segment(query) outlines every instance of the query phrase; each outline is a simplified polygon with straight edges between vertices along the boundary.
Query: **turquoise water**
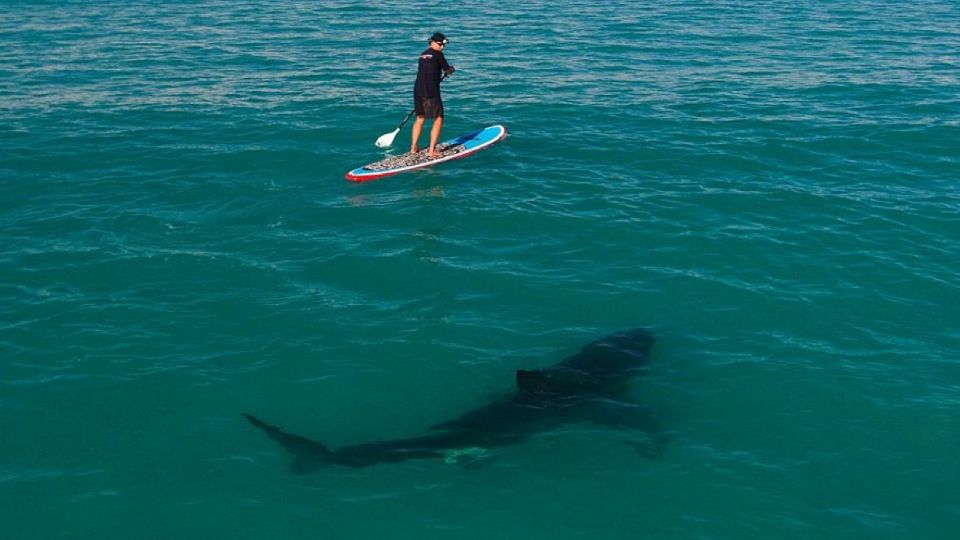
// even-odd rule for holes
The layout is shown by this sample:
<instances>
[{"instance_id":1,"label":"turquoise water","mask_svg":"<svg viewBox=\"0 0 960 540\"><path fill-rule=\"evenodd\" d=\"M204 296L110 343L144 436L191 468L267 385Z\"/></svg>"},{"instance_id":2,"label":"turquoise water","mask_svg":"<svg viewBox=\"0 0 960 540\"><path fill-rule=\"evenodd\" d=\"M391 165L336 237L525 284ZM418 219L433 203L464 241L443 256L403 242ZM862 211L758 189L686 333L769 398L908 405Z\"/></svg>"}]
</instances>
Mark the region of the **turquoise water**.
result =
<instances>
[{"instance_id":1,"label":"turquoise water","mask_svg":"<svg viewBox=\"0 0 960 540\"><path fill-rule=\"evenodd\" d=\"M139 1L6 2L0 12L0 515L4 538L953 538L959 518L960 386L960 6L955 1L555 2L537 6L501 0L441 4L427 11L410 2ZM651 329L659 340L631 395L654 411L672 438L661 459L644 459L630 447L631 433L583 423L544 433L524 444L491 450L490 464L474 470L431 460L293 475L287 454L240 417L246 411L334 447L416 435L512 389L514 370L552 365L602 334L639 326ZM384 156L373 144L408 112L416 56L437 29L452 39L446 53L459 72L445 84L446 137L502 122L511 135L489 151L433 169L359 185L343 181L344 171ZM410 144L405 129L394 148Z\"/></svg>"}]
</instances>

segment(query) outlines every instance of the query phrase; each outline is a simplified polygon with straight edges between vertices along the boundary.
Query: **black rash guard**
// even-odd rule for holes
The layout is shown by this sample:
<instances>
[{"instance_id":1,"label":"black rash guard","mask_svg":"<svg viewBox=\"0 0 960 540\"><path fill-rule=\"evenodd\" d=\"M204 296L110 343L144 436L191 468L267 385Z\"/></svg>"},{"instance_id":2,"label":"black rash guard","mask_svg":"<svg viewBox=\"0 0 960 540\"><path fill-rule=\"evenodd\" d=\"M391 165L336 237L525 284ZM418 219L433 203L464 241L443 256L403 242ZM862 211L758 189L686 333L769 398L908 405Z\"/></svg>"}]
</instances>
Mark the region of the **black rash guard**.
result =
<instances>
[{"instance_id":1,"label":"black rash guard","mask_svg":"<svg viewBox=\"0 0 960 540\"><path fill-rule=\"evenodd\" d=\"M441 97L440 90L441 73L450 71L451 69L442 52L428 48L420 55L419 60L418 72L414 88L414 95L416 98L437 97Z\"/></svg>"}]
</instances>

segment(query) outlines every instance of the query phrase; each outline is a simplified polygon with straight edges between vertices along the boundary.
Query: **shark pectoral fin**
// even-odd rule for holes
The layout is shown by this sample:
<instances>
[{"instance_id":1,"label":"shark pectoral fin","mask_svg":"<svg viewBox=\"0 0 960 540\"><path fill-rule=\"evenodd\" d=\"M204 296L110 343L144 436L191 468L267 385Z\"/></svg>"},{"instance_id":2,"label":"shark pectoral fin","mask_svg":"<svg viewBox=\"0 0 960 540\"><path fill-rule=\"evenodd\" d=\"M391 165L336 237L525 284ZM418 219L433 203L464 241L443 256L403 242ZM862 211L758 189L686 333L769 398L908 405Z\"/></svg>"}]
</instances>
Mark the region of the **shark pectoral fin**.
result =
<instances>
[{"instance_id":1,"label":"shark pectoral fin","mask_svg":"<svg viewBox=\"0 0 960 540\"><path fill-rule=\"evenodd\" d=\"M332 461L333 453L324 445L301 436L288 433L249 414L243 413L243 415L251 424L260 429L283 448L293 455L294 460L291 466L291 470L298 473L304 473L317 469L322 465Z\"/></svg>"},{"instance_id":2,"label":"shark pectoral fin","mask_svg":"<svg viewBox=\"0 0 960 540\"><path fill-rule=\"evenodd\" d=\"M597 423L618 428L641 430L646 433L647 441L631 441L627 443L631 446L641 455L649 459L659 458L663 453L668 439L659 422L650 409L632 402L623 401L599 402L591 412L591 419Z\"/></svg>"}]
</instances>

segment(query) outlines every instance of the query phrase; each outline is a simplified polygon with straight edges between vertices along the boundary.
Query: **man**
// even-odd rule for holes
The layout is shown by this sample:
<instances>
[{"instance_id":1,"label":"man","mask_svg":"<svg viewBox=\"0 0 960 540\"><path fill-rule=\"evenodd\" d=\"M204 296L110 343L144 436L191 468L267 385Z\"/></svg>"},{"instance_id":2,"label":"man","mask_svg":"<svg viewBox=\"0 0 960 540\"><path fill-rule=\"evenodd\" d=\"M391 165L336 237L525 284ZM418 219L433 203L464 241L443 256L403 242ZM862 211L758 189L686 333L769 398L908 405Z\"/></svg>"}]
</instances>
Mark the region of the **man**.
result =
<instances>
[{"instance_id":1,"label":"man","mask_svg":"<svg viewBox=\"0 0 960 540\"><path fill-rule=\"evenodd\" d=\"M429 40L429 47L420 55L417 76L414 88L414 107L416 118L412 127L411 153L419 152L418 142L426 118L432 118L433 122L430 134L429 158L436 158L442 155L435 149L441 133L443 120L443 108L440 90L441 72L448 76L456 70L448 64L443 54L443 50L448 41L442 33L436 32Z\"/></svg>"}]
</instances>

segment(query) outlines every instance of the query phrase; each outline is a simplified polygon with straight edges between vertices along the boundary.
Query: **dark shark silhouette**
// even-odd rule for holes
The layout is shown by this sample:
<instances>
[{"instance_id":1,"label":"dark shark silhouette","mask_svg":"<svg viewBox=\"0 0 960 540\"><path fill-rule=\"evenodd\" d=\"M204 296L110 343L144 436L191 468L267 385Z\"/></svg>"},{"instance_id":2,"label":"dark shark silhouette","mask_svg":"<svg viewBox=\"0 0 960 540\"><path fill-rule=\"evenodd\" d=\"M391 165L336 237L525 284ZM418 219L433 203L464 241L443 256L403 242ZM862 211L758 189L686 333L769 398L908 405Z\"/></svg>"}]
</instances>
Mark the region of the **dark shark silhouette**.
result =
<instances>
[{"instance_id":1,"label":"dark shark silhouette","mask_svg":"<svg viewBox=\"0 0 960 540\"><path fill-rule=\"evenodd\" d=\"M412 438L374 442L332 449L304 437L288 433L249 414L242 415L293 455L292 471L307 472L326 465L361 467L382 463L394 463L414 459L444 458L449 462L482 455L485 449L520 443L537 433L547 431L564 424L588 421L614 427L642 430L647 436L646 442L634 443L645 456L656 457L661 453L667 440L654 416L648 409L626 399L629 381L644 365L655 339L646 329L635 329L610 335L585 345L578 353L556 365L542 370L517 370L516 375L517 391L478 409L466 413L455 420L434 426L435 433Z\"/></svg>"}]
</instances>

